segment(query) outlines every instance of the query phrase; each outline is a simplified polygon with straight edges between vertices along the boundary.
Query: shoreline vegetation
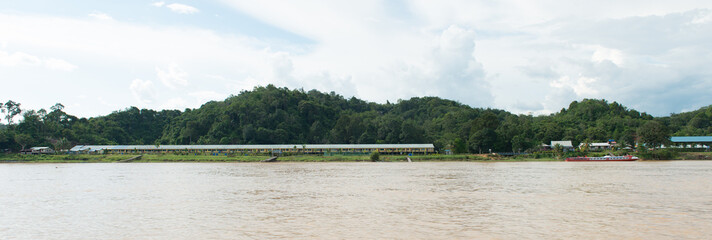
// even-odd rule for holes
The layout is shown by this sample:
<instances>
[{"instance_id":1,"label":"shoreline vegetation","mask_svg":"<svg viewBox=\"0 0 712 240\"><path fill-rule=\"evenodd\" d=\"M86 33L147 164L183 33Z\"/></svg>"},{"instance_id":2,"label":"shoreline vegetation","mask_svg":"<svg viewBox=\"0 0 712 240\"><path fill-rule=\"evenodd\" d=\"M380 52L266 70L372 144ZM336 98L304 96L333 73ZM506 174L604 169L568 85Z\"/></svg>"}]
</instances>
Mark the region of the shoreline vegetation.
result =
<instances>
[{"instance_id":1,"label":"shoreline vegetation","mask_svg":"<svg viewBox=\"0 0 712 240\"><path fill-rule=\"evenodd\" d=\"M89 118L80 118L63 111L64 107L60 102L47 109L22 109L20 103L9 100L0 106L2 121L0 125L0 153L18 153L33 147L49 147L61 153L76 145L260 145L291 143L318 144L399 144L432 143L438 153L469 154L464 156L494 152L505 153L542 151L542 145L557 141L570 141L573 147L583 143L616 142L616 147L623 149L644 147L657 149L661 146L675 146L670 140L670 136L712 136L712 105L688 112L657 117L602 99L586 99L574 101L560 110L547 115L517 114L500 109L472 107L458 102L437 97L416 97L383 103L368 102L354 97L346 98L337 94L311 90L280 88L273 85L242 91L221 101L210 101L195 109L175 110L155 110L132 107L115 111L108 115ZM675 159L667 154L648 157L641 155L642 159ZM329 162L340 157L319 158ZM383 156L387 162L391 156ZM459 160L471 160L468 156ZM244 161L239 157L233 161Z\"/></svg>"},{"instance_id":2,"label":"shoreline vegetation","mask_svg":"<svg viewBox=\"0 0 712 240\"><path fill-rule=\"evenodd\" d=\"M267 155L230 155L226 156L202 155L152 154L141 155L137 154L59 154L37 155L11 154L0 154L0 163L101 163L124 162L129 159L141 157L130 162L259 162L270 157ZM451 161L474 162L539 162L564 161L564 157L560 158L545 156L537 156L533 154L516 156L507 156L488 154L470 154L448 155L431 154L433 155L417 155L413 156L401 155L380 155L378 162L408 162L408 157L414 162L447 162ZM291 156L280 156L278 162L372 162L370 155L357 155L353 156L341 155L330 156L316 155L295 155ZM669 160L712 160L712 152L684 152ZM643 159L640 161L655 160L653 159Z\"/></svg>"}]
</instances>

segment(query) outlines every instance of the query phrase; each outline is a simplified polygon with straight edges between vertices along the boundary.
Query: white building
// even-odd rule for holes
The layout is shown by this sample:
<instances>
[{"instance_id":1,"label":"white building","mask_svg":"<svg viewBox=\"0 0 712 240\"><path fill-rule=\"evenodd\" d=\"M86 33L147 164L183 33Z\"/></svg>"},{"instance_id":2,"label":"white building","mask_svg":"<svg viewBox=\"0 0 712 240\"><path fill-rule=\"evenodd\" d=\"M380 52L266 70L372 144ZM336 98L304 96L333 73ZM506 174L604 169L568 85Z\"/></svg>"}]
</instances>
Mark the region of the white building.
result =
<instances>
[{"instance_id":1,"label":"white building","mask_svg":"<svg viewBox=\"0 0 712 240\"><path fill-rule=\"evenodd\" d=\"M551 148L554 148L557 144L562 146L565 149L573 149L574 147L571 141L551 141L551 145L550 143Z\"/></svg>"},{"instance_id":2,"label":"white building","mask_svg":"<svg viewBox=\"0 0 712 240\"><path fill-rule=\"evenodd\" d=\"M613 143L605 142L601 142L603 143L590 143L588 144L589 150L606 150L611 149L616 146L615 142ZM579 145L579 149L580 149L587 144L586 143L582 143Z\"/></svg>"},{"instance_id":3,"label":"white building","mask_svg":"<svg viewBox=\"0 0 712 240\"><path fill-rule=\"evenodd\" d=\"M52 154L56 152L51 148L47 147L32 147L31 149L30 147L31 153L32 154Z\"/></svg>"}]
</instances>

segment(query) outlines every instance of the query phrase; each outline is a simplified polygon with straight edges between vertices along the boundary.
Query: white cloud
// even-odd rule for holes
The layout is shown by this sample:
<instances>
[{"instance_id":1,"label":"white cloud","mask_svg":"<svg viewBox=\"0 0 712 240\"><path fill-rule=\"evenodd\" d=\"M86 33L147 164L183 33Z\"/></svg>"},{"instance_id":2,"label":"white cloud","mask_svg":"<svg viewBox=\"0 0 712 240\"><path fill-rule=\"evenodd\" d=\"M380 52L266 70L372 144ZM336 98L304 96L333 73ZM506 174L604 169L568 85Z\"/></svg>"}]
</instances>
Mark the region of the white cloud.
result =
<instances>
[{"instance_id":1,"label":"white cloud","mask_svg":"<svg viewBox=\"0 0 712 240\"><path fill-rule=\"evenodd\" d=\"M698 11L698 12L695 17L694 17L690 23L693 24L703 24L707 23L712 22L712 11L706 10L708 11Z\"/></svg>"},{"instance_id":2,"label":"white cloud","mask_svg":"<svg viewBox=\"0 0 712 240\"><path fill-rule=\"evenodd\" d=\"M572 79L568 76L564 76L560 78L551 82L550 85L555 88L571 89L579 98L596 97L598 93L596 84L598 79L582 76Z\"/></svg>"},{"instance_id":3,"label":"white cloud","mask_svg":"<svg viewBox=\"0 0 712 240\"><path fill-rule=\"evenodd\" d=\"M64 60L60 59L50 58L48 58L44 60L44 65L48 68L53 70L57 70L70 72L76 69L78 67Z\"/></svg>"},{"instance_id":4,"label":"white cloud","mask_svg":"<svg viewBox=\"0 0 712 240\"><path fill-rule=\"evenodd\" d=\"M187 5L178 3L172 3L165 6L168 8L172 11L181 14L194 14L199 12L200 11L196 8L192 6Z\"/></svg>"},{"instance_id":5,"label":"white cloud","mask_svg":"<svg viewBox=\"0 0 712 240\"><path fill-rule=\"evenodd\" d=\"M259 72L253 76L249 76L237 84L229 84L229 89L233 89L237 91L244 90L251 90L254 85L261 85L274 84L280 87L286 87L294 89L302 88L303 89L316 89L322 91L329 92L334 91L346 97L358 96L358 91L350 75L345 75L335 74L329 71L299 72L295 72L294 61L294 56L286 52L271 52L267 51L265 59L268 65L266 71Z\"/></svg>"},{"instance_id":6,"label":"white cloud","mask_svg":"<svg viewBox=\"0 0 712 240\"><path fill-rule=\"evenodd\" d=\"M592 56L592 60L599 63L605 61L609 61L619 66L623 64L623 54L620 50L607 48L600 46L596 46L595 51Z\"/></svg>"},{"instance_id":7,"label":"white cloud","mask_svg":"<svg viewBox=\"0 0 712 240\"><path fill-rule=\"evenodd\" d=\"M561 1L555 0L528 1L514 0L490 1L391 1L369 0L348 2L338 1L286 1L271 0L253 1L221 0L227 5L276 29L309 40L309 44L297 43L289 36L273 41L216 30L211 26L204 28L115 21L101 21L32 15L0 14L0 43L13 47L13 52L0 52L0 66L29 66L70 70L69 64L45 64L50 56L62 56L85 69L85 63L101 69L93 73L97 76L136 74L108 80L106 84L118 81L124 86L130 84L125 79L156 74L155 83L169 87L153 100L154 107L161 107L166 99L173 99L176 107L182 98L196 91L185 86L199 85L201 90L224 95L270 83L291 88L318 89L382 102L415 96L434 95L479 107L498 107L513 111L542 113L557 111L572 101L584 97L606 98L643 111L666 114L686 106L708 105L712 100L703 90L712 88L712 69L707 66L712 60L709 44L712 40L712 2L685 0L652 3L642 0ZM185 5L174 10L184 13L199 12L195 7ZM169 8L174 2L153 2L152 6ZM189 96L183 100L185 106L197 107Z\"/></svg>"},{"instance_id":8,"label":"white cloud","mask_svg":"<svg viewBox=\"0 0 712 240\"><path fill-rule=\"evenodd\" d=\"M182 98L180 97L174 97L176 98L171 98L163 102L160 107L163 109L165 109L184 110L185 108L189 108L190 105Z\"/></svg>"},{"instance_id":9,"label":"white cloud","mask_svg":"<svg viewBox=\"0 0 712 240\"><path fill-rule=\"evenodd\" d=\"M172 11L176 13L183 14L193 14L198 13L201 11L200 10L192 6L184 4L179 3L175 3L167 4L166 6L166 3L162 1L158 2L155 2L150 5L161 8L165 6L166 7Z\"/></svg>"},{"instance_id":10,"label":"white cloud","mask_svg":"<svg viewBox=\"0 0 712 240\"><path fill-rule=\"evenodd\" d=\"M299 86L299 84L293 75L294 73L294 69L292 60L290 54L285 52L276 52L271 54L269 58L269 62L271 65L271 74L269 77L274 84L285 86Z\"/></svg>"},{"instance_id":11,"label":"white cloud","mask_svg":"<svg viewBox=\"0 0 712 240\"><path fill-rule=\"evenodd\" d=\"M223 35L216 32L196 28L158 27L151 27L114 21L85 21L67 18L49 17L23 16L0 14L0 32L6 33L0 36L0 41L6 42L11 46L26 46L37 49L51 49L55 51L89 57L96 59L127 61L134 65L153 69L157 66L173 65L177 62L188 66L206 65L219 69L227 70L236 69L240 71L247 69L253 69L259 71L267 69L265 63L256 59L263 59L272 52L258 48L255 39L235 36L227 34Z\"/></svg>"},{"instance_id":12,"label":"white cloud","mask_svg":"<svg viewBox=\"0 0 712 240\"><path fill-rule=\"evenodd\" d=\"M3 66L15 67L16 66L24 66L39 65L43 62L37 57L26 53L20 52L15 52L11 54L7 52L0 51L0 65Z\"/></svg>"},{"instance_id":13,"label":"white cloud","mask_svg":"<svg viewBox=\"0 0 712 240\"><path fill-rule=\"evenodd\" d=\"M192 92L187 95L191 96L195 98L197 103L199 104L203 104L209 101L219 101L223 100L228 97L224 94L219 93L212 91L199 91L195 92Z\"/></svg>"},{"instance_id":14,"label":"white cloud","mask_svg":"<svg viewBox=\"0 0 712 240\"><path fill-rule=\"evenodd\" d=\"M61 59L51 58L41 58L36 56L21 52L15 52L11 54L7 52L0 51L0 66L14 67L21 66L43 66L47 68L47 69L65 71L70 72L77 68L76 66L66 61Z\"/></svg>"},{"instance_id":15,"label":"white cloud","mask_svg":"<svg viewBox=\"0 0 712 240\"><path fill-rule=\"evenodd\" d=\"M89 117L107 114L118 109L134 105L133 93L128 87L136 77L151 81L155 89L167 88L171 91L157 91L154 101L142 107L160 109L164 100L187 95L192 89L186 88L193 76L220 75L225 79L200 78L200 86L208 86L204 89L227 94L238 94L238 90L250 90L257 84L268 84L262 73L270 73L271 63L267 60L274 52L264 49L265 45L255 39L189 27L155 26L151 27L119 21L96 21L92 19L76 19L59 17L10 15L0 14L0 42L5 42L12 50L0 49L0 76L25 79L25 83L32 82L42 84L48 79L68 81L76 85L81 84L82 88L70 88L65 85L55 87L64 94L81 94L85 91L95 91L108 101L116 104L117 108L111 109L91 101L73 114ZM44 64L44 60L51 58L61 59L81 69L82 74L69 77L58 75ZM34 104L44 108L57 102L58 95L48 94L44 96L35 95L32 99L50 102ZM13 51L15 49L31 49L36 52L50 52L54 55L71 57L72 62L65 58L36 56L27 51ZM5 98L21 100L31 106L26 94L4 91ZM259 82L243 82L249 76L258 76ZM191 99L186 106L192 108L201 106ZM62 64L49 64L58 69L62 69ZM164 87L164 81L174 88ZM31 68L42 68L32 72ZM120 89L115 92L107 89ZM69 100L63 103L72 104ZM67 70L72 68L64 65ZM162 79L157 75L161 72Z\"/></svg>"},{"instance_id":16,"label":"white cloud","mask_svg":"<svg viewBox=\"0 0 712 240\"><path fill-rule=\"evenodd\" d=\"M437 29L428 29L385 14L380 1L361 1L357 3L329 2L286 2L267 1L251 2L225 1L233 6L266 22L313 39L320 44L307 54L291 56L291 64L278 64L273 76L291 68L296 79L285 77L277 79L276 82L287 81L295 82L306 88L312 84L315 72L319 76L327 76L333 81L340 81L345 86L354 86L330 90L344 91L351 88L357 97L383 102L423 95L438 95L478 106L487 106L491 101L490 87L486 81L482 64L474 58L475 32L468 24L458 25L454 24ZM326 23L323 19L330 19Z\"/></svg>"},{"instance_id":17,"label":"white cloud","mask_svg":"<svg viewBox=\"0 0 712 240\"><path fill-rule=\"evenodd\" d=\"M177 66L176 64L172 64L165 69L165 70L158 67L155 67L157 78L166 86L170 88L174 88L177 86L184 86L188 85L188 79L187 81L188 74Z\"/></svg>"},{"instance_id":18,"label":"white cloud","mask_svg":"<svg viewBox=\"0 0 712 240\"><path fill-rule=\"evenodd\" d=\"M97 97L96 100L96 102L100 104L104 107L112 109L119 107L117 106L119 105L110 103L102 97ZM80 107L80 104L79 106L76 107Z\"/></svg>"},{"instance_id":19,"label":"white cloud","mask_svg":"<svg viewBox=\"0 0 712 240\"><path fill-rule=\"evenodd\" d=\"M129 88L134 97L139 103L144 104L151 104L156 101L157 95L156 90L152 81L139 79L134 79L130 85Z\"/></svg>"},{"instance_id":20,"label":"white cloud","mask_svg":"<svg viewBox=\"0 0 712 240\"><path fill-rule=\"evenodd\" d=\"M96 19L101 20L113 20L113 18L107 14L106 13L96 12L95 12L88 15L89 16Z\"/></svg>"},{"instance_id":21,"label":"white cloud","mask_svg":"<svg viewBox=\"0 0 712 240\"><path fill-rule=\"evenodd\" d=\"M438 35L432 36L434 44L425 50L422 55L390 66L382 69L384 75L378 78L389 80L372 86L369 90L380 94L389 93L401 98L429 95L434 96L444 96L474 106L484 107L491 106L492 102L491 86L485 78L485 73L482 65L475 57L475 31L453 25L442 31Z\"/></svg>"},{"instance_id":22,"label":"white cloud","mask_svg":"<svg viewBox=\"0 0 712 240\"><path fill-rule=\"evenodd\" d=\"M299 78L299 85L291 87L294 88L302 88L306 90L316 89L323 92L335 92L346 97L359 96L359 93L357 89L357 86L354 82L352 77L347 75L335 75L327 71L317 73L313 73Z\"/></svg>"}]
</instances>

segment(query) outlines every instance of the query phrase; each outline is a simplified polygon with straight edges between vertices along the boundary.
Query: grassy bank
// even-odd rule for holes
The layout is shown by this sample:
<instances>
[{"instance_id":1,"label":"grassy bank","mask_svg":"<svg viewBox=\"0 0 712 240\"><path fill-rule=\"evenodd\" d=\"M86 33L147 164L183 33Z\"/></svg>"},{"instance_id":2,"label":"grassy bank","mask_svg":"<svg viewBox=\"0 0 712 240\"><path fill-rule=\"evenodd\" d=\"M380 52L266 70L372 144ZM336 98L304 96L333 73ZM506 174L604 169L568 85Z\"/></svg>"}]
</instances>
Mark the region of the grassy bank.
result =
<instances>
[{"instance_id":1,"label":"grassy bank","mask_svg":"<svg viewBox=\"0 0 712 240\"><path fill-rule=\"evenodd\" d=\"M712 152L682 152L684 153L679 153L675 160L712 160Z\"/></svg>"},{"instance_id":2,"label":"grassy bank","mask_svg":"<svg viewBox=\"0 0 712 240\"><path fill-rule=\"evenodd\" d=\"M563 161L550 157L544 157L532 155L512 156L503 156L483 154L442 155L434 154L432 155L418 155L414 156L394 155L380 155L380 161L389 162L406 162L409 156L413 162L426 161L432 162L441 161L510 162L549 161ZM120 162L140 155L96 154L89 154L69 155L65 154L41 155L0 154L0 162L25 162L48 163L68 163L91 162ZM260 156L222 155L218 156L208 155L187 155L165 154L145 154L140 159L132 162L259 162L269 157L267 156ZM279 157L279 161L286 162L367 162L371 161L368 155L347 156L341 155L332 156L312 155L299 155L295 156L283 156ZM712 152L684 152L679 154L672 160L712 160Z\"/></svg>"},{"instance_id":3,"label":"grassy bank","mask_svg":"<svg viewBox=\"0 0 712 240\"><path fill-rule=\"evenodd\" d=\"M96 154L88 155L90 154L68 155L64 154L42 155L0 154L0 162L21 162L56 163L89 162L120 162L140 155ZM559 161L552 158L538 158L538 159L522 157L508 157L487 155L483 154L479 155L435 155L418 155L414 156L392 155L381 155L379 161L390 162L406 162L408 157L413 161L523 161ZM132 162L259 162L269 157L267 156L258 156L222 155L218 156L208 155L187 155L165 154L145 154L138 160ZM366 162L371 161L368 155L345 156L343 155L327 156L317 155L299 155L295 156L283 156L279 157L279 161L286 162Z\"/></svg>"}]
</instances>

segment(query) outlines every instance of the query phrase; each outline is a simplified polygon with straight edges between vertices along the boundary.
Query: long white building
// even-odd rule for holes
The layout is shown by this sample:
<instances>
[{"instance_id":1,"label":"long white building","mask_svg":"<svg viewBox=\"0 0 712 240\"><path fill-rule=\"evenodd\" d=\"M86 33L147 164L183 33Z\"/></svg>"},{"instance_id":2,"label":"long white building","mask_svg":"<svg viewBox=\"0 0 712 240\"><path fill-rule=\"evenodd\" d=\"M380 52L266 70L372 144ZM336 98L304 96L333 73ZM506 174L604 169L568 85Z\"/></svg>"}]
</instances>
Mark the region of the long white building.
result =
<instances>
[{"instance_id":1,"label":"long white building","mask_svg":"<svg viewBox=\"0 0 712 240\"><path fill-rule=\"evenodd\" d=\"M433 144L286 144L282 145L78 145L69 150L72 153L141 153L145 154L156 153L237 153L252 154L285 153L308 154L322 154L329 153L333 154L344 153L369 153L377 151L381 153L390 154L427 154L435 152Z\"/></svg>"}]
</instances>

